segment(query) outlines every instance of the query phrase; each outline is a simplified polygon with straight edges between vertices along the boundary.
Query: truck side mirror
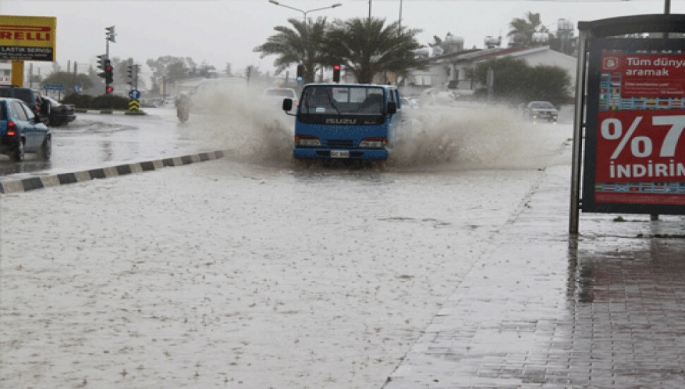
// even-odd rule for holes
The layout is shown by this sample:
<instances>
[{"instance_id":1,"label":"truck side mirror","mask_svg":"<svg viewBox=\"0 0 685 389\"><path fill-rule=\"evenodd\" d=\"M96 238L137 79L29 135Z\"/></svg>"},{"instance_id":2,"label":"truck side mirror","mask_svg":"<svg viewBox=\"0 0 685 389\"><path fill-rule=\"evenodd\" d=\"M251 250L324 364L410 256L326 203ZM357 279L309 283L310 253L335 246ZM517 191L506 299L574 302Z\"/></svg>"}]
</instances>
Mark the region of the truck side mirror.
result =
<instances>
[{"instance_id":1,"label":"truck side mirror","mask_svg":"<svg viewBox=\"0 0 685 389\"><path fill-rule=\"evenodd\" d=\"M388 102L387 105L387 114L389 114L391 115L396 113L397 111L397 103L395 102Z\"/></svg>"},{"instance_id":2,"label":"truck side mirror","mask_svg":"<svg viewBox=\"0 0 685 389\"><path fill-rule=\"evenodd\" d=\"M285 98L283 101L282 105L282 109L287 112L291 110L292 110L293 102L293 100L289 98Z\"/></svg>"}]
</instances>

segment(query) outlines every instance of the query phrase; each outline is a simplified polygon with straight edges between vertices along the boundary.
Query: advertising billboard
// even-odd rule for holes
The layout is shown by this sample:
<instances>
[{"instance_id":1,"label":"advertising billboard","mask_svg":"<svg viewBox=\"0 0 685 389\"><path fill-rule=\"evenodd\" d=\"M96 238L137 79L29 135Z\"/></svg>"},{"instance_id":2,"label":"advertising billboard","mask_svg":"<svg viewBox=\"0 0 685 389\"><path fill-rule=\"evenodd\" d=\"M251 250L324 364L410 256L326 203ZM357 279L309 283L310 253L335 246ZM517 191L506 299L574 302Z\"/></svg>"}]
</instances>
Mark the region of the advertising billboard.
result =
<instances>
[{"instance_id":1,"label":"advertising billboard","mask_svg":"<svg viewBox=\"0 0 685 389\"><path fill-rule=\"evenodd\" d=\"M14 16L2 15L0 18L0 59L5 60L28 61L55 61L56 57L55 51L56 39L56 17Z\"/></svg>"},{"instance_id":2,"label":"advertising billboard","mask_svg":"<svg viewBox=\"0 0 685 389\"><path fill-rule=\"evenodd\" d=\"M655 214L685 214L685 139L685 93L685 44L681 40L608 38L589 40L587 99L587 125L585 131L585 154L584 158L582 210L592 212L646 213Z\"/></svg>"}]
</instances>

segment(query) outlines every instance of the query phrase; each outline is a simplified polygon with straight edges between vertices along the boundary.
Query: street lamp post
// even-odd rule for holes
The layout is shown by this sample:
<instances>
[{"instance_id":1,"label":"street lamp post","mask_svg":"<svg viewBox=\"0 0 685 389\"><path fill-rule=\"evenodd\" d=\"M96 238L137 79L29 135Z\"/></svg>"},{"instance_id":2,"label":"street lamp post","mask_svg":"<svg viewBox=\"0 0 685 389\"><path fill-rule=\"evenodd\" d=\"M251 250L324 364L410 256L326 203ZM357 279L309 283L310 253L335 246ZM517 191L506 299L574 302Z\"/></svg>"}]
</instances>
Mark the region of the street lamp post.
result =
<instances>
[{"instance_id":1,"label":"street lamp post","mask_svg":"<svg viewBox=\"0 0 685 389\"><path fill-rule=\"evenodd\" d=\"M401 34L401 30L402 14L402 0L400 0L399 14L398 27L399 31L398 34Z\"/></svg>"},{"instance_id":2,"label":"street lamp post","mask_svg":"<svg viewBox=\"0 0 685 389\"><path fill-rule=\"evenodd\" d=\"M269 0L269 2L275 5L280 6L301 12L303 14L305 25L307 22L307 14L311 12L323 10L338 7L343 5L340 3L336 3L331 5L331 6L314 9L308 10L306 11L279 3L278 1L273 0Z\"/></svg>"}]
</instances>

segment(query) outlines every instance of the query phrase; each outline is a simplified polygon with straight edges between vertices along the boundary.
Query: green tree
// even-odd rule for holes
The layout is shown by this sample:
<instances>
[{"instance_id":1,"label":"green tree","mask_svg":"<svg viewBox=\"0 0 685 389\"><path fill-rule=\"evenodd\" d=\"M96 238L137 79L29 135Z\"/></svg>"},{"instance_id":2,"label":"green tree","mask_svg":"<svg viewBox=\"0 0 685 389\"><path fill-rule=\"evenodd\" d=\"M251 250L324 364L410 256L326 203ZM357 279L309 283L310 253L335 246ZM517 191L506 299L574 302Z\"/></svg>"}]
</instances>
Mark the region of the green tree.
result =
<instances>
[{"instance_id":1,"label":"green tree","mask_svg":"<svg viewBox=\"0 0 685 389\"><path fill-rule=\"evenodd\" d=\"M78 74L74 75L73 73L58 71L50 74L49 76L42 80L41 85L63 85L65 89L65 93L68 94L73 92L75 86L80 86L84 90L92 87L93 85L91 80L87 74ZM104 86L103 91L104 93Z\"/></svg>"},{"instance_id":2,"label":"green tree","mask_svg":"<svg viewBox=\"0 0 685 389\"><path fill-rule=\"evenodd\" d=\"M533 44L533 34L537 32L549 33L549 30L542 24L540 14L538 13L533 13L528 11L525 18L514 18L510 23L510 30L507 36L513 36L514 42L515 45L524 46L529 46Z\"/></svg>"},{"instance_id":3,"label":"green tree","mask_svg":"<svg viewBox=\"0 0 685 389\"><path fill-rule=\"evenodd\" d=\"M505 57L505 58L489 60L478 64L474 70L474 75L477 82L481 85L486 85L487 73L489 69L492 69L494 76L493 96L496 101L505 101L513 103L520 103L527 100L526 90L531 80L530 68L523 59ZM486 88L479 88L475 93L487 93Z\"/></svg>"},{"instance_id":4,"label":"green tree","mask_svg":"<svg viewBox=\"0 0 685 389\"><path fill-rule=\"evenodd\" d=\"M197 68L193 75L194 76L206 78L210 78L216 75L216 69L213 65L209 65L206 61L203 61Z\"/></svg>"},{"instance_id":5,"label":"green tree","mask_svg":"<svg viewBox=\"0 0 685 389\"><path fill-rule=\"evenodd\" d=\"M493 98L497 101L512 104L519 104L536 100L550 101L557 106L565 102L570 98L570 77L565 69L555 66L539 65L531 68L523 59L506 57L504 58L485 61L477 65L473 71L473 75L478 83L485 86L488 69L492 69L494 74ZM487 96L487 88L482 87L476 90L477 96Z\"/></svg>"},{"instance_id":6,"label":"green tree","mask_svg":"<svg viewBox=\"0 0 685 389\"><path fill-rule=\"evenodd\" d=\"M568 101L572 96L570 92L571 82L571 78L566 70L558 66L538 65L532 68L533 81L528 89L529 94L527 101L537 100L549 101L558 106Z\"/></svg>"},{"instance_id":7,"label":"green tree","mask_svg":"<svg viewBox=\"0 0 685 389\"><path fill-rule=\"evenodd\" d=\"M359 83L372 83L375 75L385 72L392 72L403 78L407 77L412 69L420 69L425 66L417 59L414 51L422 47L414 37L422 30L402 28L397 21L386 26L384 19L370 18L354 18L346 21L336 20L331 28L325 36L324 43L327 49L324 64L331 66L335 64L340 64L344 66L346 71L351 72Z\"/></svg>"},{"instance_id":8,"label":"green tree","mask_svg":"<svg viewBox=\"0 0 685 389\"><path fill-rule=\"evenodd\" d=\"M192 70L198 68L194 61L190 58L167 56L163 56L156 59L148 59L145 63L149 66L153 73L153 77L158 78L166 77L166 82L172 82L187 77Z\"/></svg>"},{"instance_id":9,"label":"green tree","mask_svg":"<svg viewBox=\"0 0 685 389\"><path fill-rule=\"evenodd\" d=\"M278 33L267 38L267 42L254 48L253 52L261 52L261 58L270 55L278 55L273 64L276 68L275 72L276 76L293 64L301 64L304 68L304 83L313 82L316 73L323 65L323 60L325 49L323 43L327 29L326 18L319 17L312 24L312 20L304 21L292 18L287 20L293 27L281 26L273 27Z\"/></svg>"},{"instance_id":10,"label":"green tree","mask_svg":"<svg viewBox=\"0 0 685 389\"><path fill-rule=\"evenodd\" d=\"M169 64L166 69L166 74L167 82L173 82L187 77L190 70L184 62L176 62Z\"/></svg>"}]
</instances>

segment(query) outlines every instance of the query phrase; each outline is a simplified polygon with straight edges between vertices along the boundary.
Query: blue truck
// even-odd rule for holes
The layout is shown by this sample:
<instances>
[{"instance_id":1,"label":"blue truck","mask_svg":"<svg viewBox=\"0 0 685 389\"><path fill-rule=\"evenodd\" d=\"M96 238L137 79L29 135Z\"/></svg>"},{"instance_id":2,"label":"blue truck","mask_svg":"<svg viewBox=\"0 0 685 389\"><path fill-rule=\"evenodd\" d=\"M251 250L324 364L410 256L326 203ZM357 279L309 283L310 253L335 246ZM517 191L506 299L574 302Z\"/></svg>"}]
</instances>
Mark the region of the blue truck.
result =
<instances>
[{"instance_id":1,"label":"blue truck","mask_svg":"<svg viewBox=\"0 0 685 389\"><path fill-rule=\"evenodd\" d=\"M296 116L294 138L294 157L298 159L337 159L383 161L388 159L389 151L396 140L398 128L401 122L401 104L399 91L396 86L386 85L359 84L316 83L304 85L296 112L290 115ZM293 99L284 99L282 107L287 114L293 109Z\"/></svg>"}]
</instances>

